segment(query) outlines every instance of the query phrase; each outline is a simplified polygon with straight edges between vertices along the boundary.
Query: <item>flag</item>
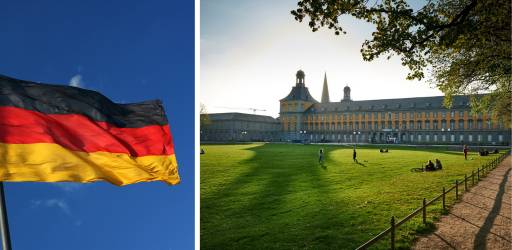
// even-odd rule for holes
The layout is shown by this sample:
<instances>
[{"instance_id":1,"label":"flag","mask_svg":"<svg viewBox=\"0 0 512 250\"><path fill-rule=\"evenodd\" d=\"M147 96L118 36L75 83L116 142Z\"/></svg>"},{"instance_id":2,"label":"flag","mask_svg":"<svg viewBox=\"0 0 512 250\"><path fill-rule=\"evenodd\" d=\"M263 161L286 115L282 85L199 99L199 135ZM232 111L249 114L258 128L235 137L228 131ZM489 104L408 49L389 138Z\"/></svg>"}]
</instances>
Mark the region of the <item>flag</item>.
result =
<instances>
[{"instance_id":1,"label":"flag","mask_svg":"<svg viewBox=\"0 0 512 250\"><path fill-rule=\"evenodd\" d=\"M68 181L73 182L91 182L102 180L118 185L124 185L146 181L162 181L173 185L179 183L179 178L171 133L162 103L158 100L127 104L114 103L98 92L69 86L37 83L15 79L0 75L0 181L27 181L50 182Z\"/></svg>"}]
</instances>

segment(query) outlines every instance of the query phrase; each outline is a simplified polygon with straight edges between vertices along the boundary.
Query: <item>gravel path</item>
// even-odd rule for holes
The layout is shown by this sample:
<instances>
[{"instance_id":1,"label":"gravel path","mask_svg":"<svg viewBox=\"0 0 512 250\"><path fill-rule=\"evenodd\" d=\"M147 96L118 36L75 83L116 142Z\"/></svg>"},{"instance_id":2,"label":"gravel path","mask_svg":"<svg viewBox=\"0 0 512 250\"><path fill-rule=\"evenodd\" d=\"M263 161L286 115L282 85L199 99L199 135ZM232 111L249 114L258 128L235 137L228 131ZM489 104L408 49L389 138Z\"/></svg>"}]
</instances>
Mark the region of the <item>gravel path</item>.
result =
<instances>
[{"instance_id":1,"label":"gravel path","mask_svg":"<svg viewBox=\"0 0 512 250\"><path fill-rule=\"evenodd\" d=\"M511 156L508 156L497 168L490 173L475 186L463 195L462 199L450 209L450 213L442 218L436 223L437 229L434 233L418 238L413 248L414 249L512 249L512 212L511 208L512 204L511 177Z\"/></svg>"}]
</instances>

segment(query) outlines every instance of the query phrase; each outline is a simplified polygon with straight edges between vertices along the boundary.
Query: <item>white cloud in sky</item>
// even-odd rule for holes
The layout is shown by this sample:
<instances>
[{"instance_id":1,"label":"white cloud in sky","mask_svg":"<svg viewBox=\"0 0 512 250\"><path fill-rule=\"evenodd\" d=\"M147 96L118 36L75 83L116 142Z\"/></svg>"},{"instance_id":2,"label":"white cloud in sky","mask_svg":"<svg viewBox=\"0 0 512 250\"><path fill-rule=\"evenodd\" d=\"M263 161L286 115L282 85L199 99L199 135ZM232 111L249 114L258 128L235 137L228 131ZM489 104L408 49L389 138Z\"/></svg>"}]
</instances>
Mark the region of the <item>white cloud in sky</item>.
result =
<instances>
[{"instance_id":1,"label":"white cloud in sky","mask_svg":"<svg viewBox=\"0 0 512 250\"><path fill-rule=\"evenodd\" d=\"M76 74L71 78L69 82L69 86L78 87L82 88L83 87L85 86L82 79L82 75L78 74Z\"/></svg>"},{"instance_id":2,"label":"white cloud in sky","mask_svg":"<svg viewBox=\"0 0 512 250\"><path fill-rule=\"evenodd\" d=\"M42 206L45 207L49 208L53 208L53 207L57 208L63 212L68 215L71 215L71 211L68 204L65 200L61 199L49 199L47 200L32 200L32 207L34 208Z\"/></svg>"}]
</instances>

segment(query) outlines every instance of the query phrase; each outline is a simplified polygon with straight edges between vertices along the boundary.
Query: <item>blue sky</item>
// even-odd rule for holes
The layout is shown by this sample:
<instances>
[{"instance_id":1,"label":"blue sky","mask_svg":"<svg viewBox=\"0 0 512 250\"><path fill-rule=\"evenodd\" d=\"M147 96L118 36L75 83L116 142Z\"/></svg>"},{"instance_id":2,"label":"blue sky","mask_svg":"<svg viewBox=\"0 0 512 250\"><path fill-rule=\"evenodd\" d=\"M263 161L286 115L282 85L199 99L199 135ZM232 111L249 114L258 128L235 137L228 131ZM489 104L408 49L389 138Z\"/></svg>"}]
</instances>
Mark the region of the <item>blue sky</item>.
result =
<instances>
[{"instance_id":1,"label":"blue sky","mask_svg":"<svg viewBox=\"0 0 512 250\"><path fill-rule=\"evenodd\" d=\"M343 88L348 85L352 90L352 100L364 100L443 95L438 89L433 88L425 81L409 81L405 79L409 70L401 65L400 58L395 56L388 60L384 57L368 62L362 60L360 49L365 39L370 39L375 26L345 15L339 19L348 34L341 36L335 36L333 30L323 29L313 33L307 24L308 20L298 23L289 12L297 7L297 0L261 0L257 1L245 0L233 1L227 0L201 1L201 67L200 100L206 107L209 112L251 112L248 108L266 109L258 113L277 117L279 110L279 100L287 95L295 84L295 72L301 68L306 73L306 85L315 99L320 100L325 72L327 75L331 101L340 101L343 96ZM416 0L408 2L416 9L425 2Z\"/></svg>"},{"instance_id":2,"label":"blue sky","mask_svg":"<svg viewBox=\"0 0 512 250\"><path fill-rule=\"evenodd\" d=\"M13 250L34 249L192 249L194 245L194 1L4 1L0 13L0 74L26 80L64 84L72 83L88 89L96 90L117 102L136 102L151 99L162 99L170 122L182 183L172 187L158 181L119 187L106 183L81 184L5 183Z\"/></svg>"}]
</instances>

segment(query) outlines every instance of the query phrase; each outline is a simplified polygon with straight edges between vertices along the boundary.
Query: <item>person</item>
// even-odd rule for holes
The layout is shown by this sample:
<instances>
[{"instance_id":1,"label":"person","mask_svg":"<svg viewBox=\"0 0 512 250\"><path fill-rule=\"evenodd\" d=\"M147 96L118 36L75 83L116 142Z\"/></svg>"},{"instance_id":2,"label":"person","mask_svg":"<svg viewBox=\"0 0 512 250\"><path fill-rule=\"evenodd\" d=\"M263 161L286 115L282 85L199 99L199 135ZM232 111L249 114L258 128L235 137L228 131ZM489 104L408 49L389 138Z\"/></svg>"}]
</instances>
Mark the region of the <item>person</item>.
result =
<instances>
[{"instance_id":1,"label":"person","mask_svg":"<svg viewBox=\"0 0 512 250\"><path fill-rule=\"evenodd\" d=\"M430 159L425 167L426 172L427 171L431 171L435 170L435 167L432 161Z\"/></svg>"},{"instance_id":2,"label":"person","mask_svg":"<svg viewBox=\"0 0 512 250\"><path fill-rule=\"evenodd\" d=\"M464 145L464 149L463 150L465 158L466 161L467 159L468 149L467 145Z\"/></svg>"},{"instance_id":3,"label":"person","mask_svg":"<svg viewBox=\"0 0 512 250\"><path fill-rule=\"evenodd\" d=\"M437 170L441 170L442 169L442 165L439 159L436 159L435 162L435 169Z\"/></svg>"},{"instance_id":4,"label":"person","mask_svg":"<svg viewBox=\"0 0 512 250\"><path fill-rule=\"evenodd\" d=\"M320 164L323 163L324 153L323 149L320 149L319 152L319 160L318 160Z\"/></svg>"},{"instance_id":5,"label":"person","mask_svg":"<svg viewBox=\"0 0 512 250\"><path fill-rule=\"evenodd\" d=\"M205 154L204 148L203 150L201 147L200 154Z\"/></svg>"},{"instance_id":6,"label":"person","mask_svg":"<svg viewBox=\"0 0 512 250\"><path fill-rule=\"evenodd\" d=\"M353 154L353 161L356 162L357 162L356 156L357 156L356 150L354 147Z\"/></svg>"}]
</instances>

